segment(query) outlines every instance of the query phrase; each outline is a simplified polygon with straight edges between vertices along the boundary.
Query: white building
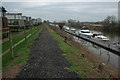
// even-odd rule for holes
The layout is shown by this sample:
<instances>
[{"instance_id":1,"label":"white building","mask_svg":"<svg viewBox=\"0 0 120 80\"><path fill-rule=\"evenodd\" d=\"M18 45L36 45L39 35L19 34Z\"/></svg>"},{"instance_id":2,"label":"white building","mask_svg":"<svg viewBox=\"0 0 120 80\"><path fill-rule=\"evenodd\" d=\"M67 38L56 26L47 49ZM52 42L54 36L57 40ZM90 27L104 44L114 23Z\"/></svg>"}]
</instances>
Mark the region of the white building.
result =
<instances>
[{"instance_id":1,"label":"white building","mask_svg":"<svg viewBox=\"0 0 120 80\"><path fill-rule=\"evenodd\" d=\"M11 27L22 27L24 24L22 18L22 13L7 13L6 16L8 20L8 26Z\"/></svg>"}]
</instances>

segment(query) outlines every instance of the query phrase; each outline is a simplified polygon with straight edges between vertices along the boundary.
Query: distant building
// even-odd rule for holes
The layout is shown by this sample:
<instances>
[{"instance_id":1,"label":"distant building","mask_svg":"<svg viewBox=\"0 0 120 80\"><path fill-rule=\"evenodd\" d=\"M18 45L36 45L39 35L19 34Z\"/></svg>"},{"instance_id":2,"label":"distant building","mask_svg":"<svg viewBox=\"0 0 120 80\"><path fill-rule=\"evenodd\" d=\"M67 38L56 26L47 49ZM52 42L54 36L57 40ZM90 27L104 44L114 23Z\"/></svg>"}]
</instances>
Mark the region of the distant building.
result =
<instances>
[{"instance_id":1,"label":"distant building","mask_svg":"<svg viewBox=\"0 0 120 80\"><path fill-rule=\"evenodd\" d=\"M39 24L43 23L42 22L42 19L41 18L37 18L38 25Z\"/></svg>"},{"instance_id":2,"label":"distant building","mask_svg":"<svg viewBox=\"0 0 120 80\"><path fill-rule=\"evenodd\" d=\"M43 21L39 18L35 19L32 19L33 25L36 26L40 25L42 22Z\"/></svg>"},{"instance_id":3,"label":"distant building","mask_svg":"<svg viewBox=\"0 0 120 80\"><path fill-rule=\"evenodd\" d=\"M0 27L1 25L0 29L0 33L2 33L2 37L0 37L1 38L7 38L8 36L9 30L7 21L6 14L7 10L3 7L0 7Z\"/></svg>"},{"instance_id":4,"label":"distant building","mask_svg":"<svg viewBox=\"0 0 120 80\"><path fill-rule=\"evenodd\" d=\"M26 25L26 16L22 16L23 24L24 28Z\"/></svg>"},{"instance_id":5,"label":"distant building","mask_svg":"<svg viewBox=\"0 0 120 80\"><path fill-rule=\"evenodd\" d=\"M22 13L7 13L6 16L8 20L8 26L11 27L22 27L24 25L23 22L22 17Z\"/></svg>"},{"instance_id":6,"label":"distant building","mask_svg":"<svg viewBox=\"0 0 120 80\"><path fill-rule=\"evenodd\" d=\"M7 22L6 13L7 12L5 8L4 7L0 7L0 12L1 16L0 17L2 21L1 20L2 24L1 22L2 28L8 28Z\"/></svg>"},{"instance_id":7,"label":"distant building","mask_svg":"<svg viewBox=\"0 0 120 80\"><path fill-rule=\"evenodd\" d=\"M26 17L26 24L25 22L26 27L28 27L32 26L32 21L31 17Z\"/></svg>"},{"instance_id":8,"label":"distant building","mask_svg":"<svg viewBox=\"0 0 120 80\"><path fill-rule=\"evenodd\" d=\"M36 19L34 17L32 20L32 24L35 25L36 23Z\"/></svg>"},{"instance_id":9,"label":"distant building","mask_svg":"<svg viewBox=\"0 0 120 80\"><path fill-rule=\"evenodd\" d=\"M33 22L31 18L32 17L22 16L22 20L25 22L23 22L25 27L28 28L32 26L33 24Z\"/></svg>"},{"instance_id":10,"label":"distant building","mask_svg":"<svg viewBox=\"0 0 120 80\"><path fill-rule=\"evenodd\" d=\"M120 0L118 3L118 22L120 26Z\"/></svg>"}]
</instances>

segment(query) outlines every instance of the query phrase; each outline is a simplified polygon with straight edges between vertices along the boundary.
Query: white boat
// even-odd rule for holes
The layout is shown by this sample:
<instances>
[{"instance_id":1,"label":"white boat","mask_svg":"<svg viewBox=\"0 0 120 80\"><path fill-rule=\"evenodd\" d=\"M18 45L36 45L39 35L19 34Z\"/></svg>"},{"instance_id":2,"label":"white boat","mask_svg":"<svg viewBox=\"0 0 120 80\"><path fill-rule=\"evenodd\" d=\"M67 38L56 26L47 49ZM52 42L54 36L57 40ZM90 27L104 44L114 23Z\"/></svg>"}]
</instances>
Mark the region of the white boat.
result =
<instances>
[{"instance_id":1,"label":"white boat","mask_svg":"<svg viewBox=\"0 0 120 80\"><path fill-rule=\"evenodd\" d=\"M70 28L70 31L74 33L75 33L76 29L74 28Z\"/></svg>"},{"instance_id":2,"label":"white boat","mask_svg":"<svg viewBox=\"0 0 120 80\"><path fill-rule=\"evenodd\" d=\"M63 27L65 31L69 31L71 29L67 26L63 26Z\"/></svg>"},{"instance_id":3,"label":"white boat","mask_svg":"<svg viewBox=\"0 0 120 80\"><path fill-rule=\"evenodd\" d=\"M79 35L90 36L92 36L94 34L90 32L90 30L84 28L80 30L79 31Z\"/></svg>"},{"instance_id":4,"label":"white boat","mask_svg":"<svg viewBox=\"0 0 120 80\"><path fill-rule=\"evenodd\" d=\"M59 25L56 24L55 27L59 28Z\"/></svg>"},{"instance_id":5,"label":"white boat","mask_svg":"<svg viewBox=\"0 0 120 80\"><path fill-rule=\"evenodd\" d=\"M51 23L48 25L53 26L53 24Z\"/></svg>"},{"instance_id":6,"label":"white boat","mask_svg":"<svg viewBox=\"0 0 120 80\"><path fill-rule=\"evenodd\" d=\"M77 29L75 32L76 35L79 35L79 31Z\"/></svg>"},{"instance_id":7,"label":"white boat","mask_svg":"<svg viewBox=\"0 0 120 80\"><path fill-rule=\"evenodd\" d=\"M119 49L120 49L120 42L115 42L117 43L113 43L113 46Z\"/></svg>"},{"instance_id":8,"label":"white boat","mask_svg":"<svg viewBox=\"0 0 120 80\"><path fill-rule=\"evenodd\" d=\"M109 40L109 38L99 33L96 33L95 35L94 33L92 37L100 40L107 41Z\"/></svg>"}]
</instances>

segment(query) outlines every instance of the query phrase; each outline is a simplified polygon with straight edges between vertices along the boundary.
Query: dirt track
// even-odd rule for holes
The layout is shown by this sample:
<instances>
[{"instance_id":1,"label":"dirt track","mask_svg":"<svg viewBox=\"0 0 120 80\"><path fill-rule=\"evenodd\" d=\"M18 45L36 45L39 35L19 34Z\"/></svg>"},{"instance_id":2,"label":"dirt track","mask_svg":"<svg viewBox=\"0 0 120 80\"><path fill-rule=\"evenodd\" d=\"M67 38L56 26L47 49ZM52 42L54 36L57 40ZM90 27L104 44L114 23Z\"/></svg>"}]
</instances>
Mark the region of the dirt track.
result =
<instances>
[{"instance_id":1,"label":"dirt track","mask_svg":"<svg viewBox=\"0 0 120 80\"><path fill-rule=\"evenodd\" d=\"M44 23L43 27L44 27L42 32L41 32L39 36L36 40L31 48L31 52L29 56L29 58L26 65L24 66L20 72L16 77L17 78L78 78L77 74L73 72L69 71L66 69L64 68L69 67L70 67L70 63L68 62L67 61L62 54L65 53L61 50L59 48L58 44L52 37L45 26L46 26Z\"/></svg>"}]
</instances>

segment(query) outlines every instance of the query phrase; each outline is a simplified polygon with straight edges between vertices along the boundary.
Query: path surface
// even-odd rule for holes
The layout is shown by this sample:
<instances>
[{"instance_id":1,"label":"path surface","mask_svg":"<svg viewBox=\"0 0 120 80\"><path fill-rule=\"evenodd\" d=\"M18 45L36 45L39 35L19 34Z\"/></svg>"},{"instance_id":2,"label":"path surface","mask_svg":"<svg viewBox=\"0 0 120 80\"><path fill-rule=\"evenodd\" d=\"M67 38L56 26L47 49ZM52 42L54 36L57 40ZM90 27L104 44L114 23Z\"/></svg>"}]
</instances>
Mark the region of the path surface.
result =
<instances>
[{"instance_id":1,"label":"path surface","mask_svg":"<svg viewBox=\"0 0 120 80\"><path fill-rule=\"evenodd\" d=\"M60 50L57 43L52 37L45 26L46 26L44 23L43 27L44 27L42 31L39 36L34 43L31 49L31 52L27 63L23 68L19 74L18 73L17 78L77 78L77 75L73 72L66 70L65 67L70 67L70 65L67 61L64 56L61 55L64 53L64 52Z\"/></svg>"}]
</instances>

